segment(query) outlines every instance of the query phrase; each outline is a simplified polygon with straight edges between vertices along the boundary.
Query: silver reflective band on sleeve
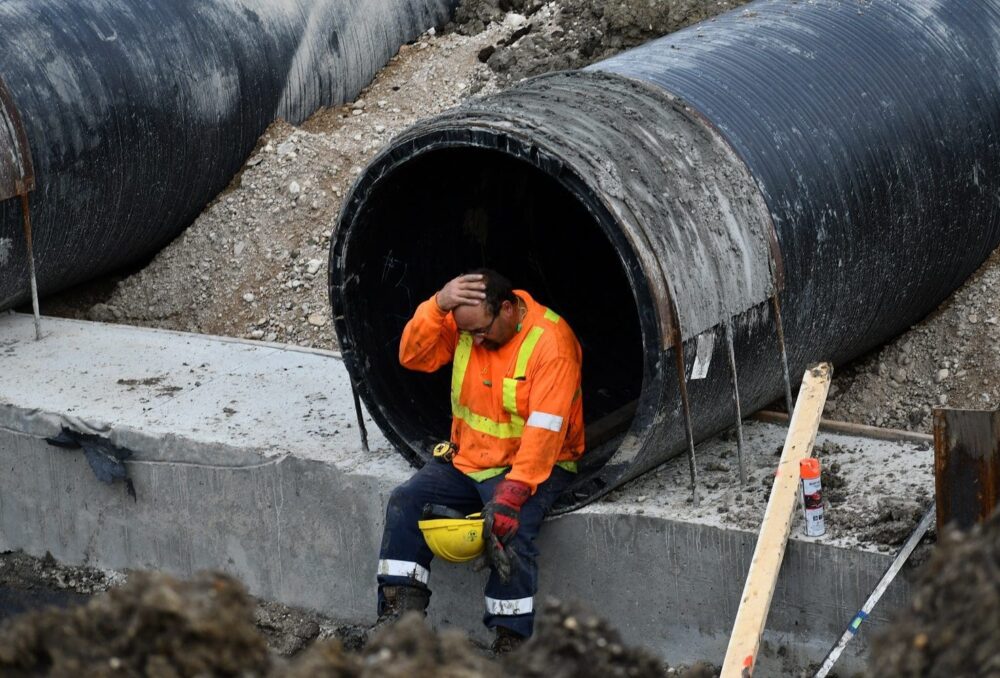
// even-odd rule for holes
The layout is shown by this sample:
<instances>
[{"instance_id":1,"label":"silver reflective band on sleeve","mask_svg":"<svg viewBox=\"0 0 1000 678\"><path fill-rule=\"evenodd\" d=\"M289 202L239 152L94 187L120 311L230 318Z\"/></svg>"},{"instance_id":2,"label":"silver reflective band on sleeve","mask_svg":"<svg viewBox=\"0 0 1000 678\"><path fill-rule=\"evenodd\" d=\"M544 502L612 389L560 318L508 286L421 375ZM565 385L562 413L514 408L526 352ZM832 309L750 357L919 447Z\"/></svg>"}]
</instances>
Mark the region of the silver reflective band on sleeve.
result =
<instances>
[{"instance_id":1,"label":"silver reflective band on sleeve","mask_svg":"<svg viewBox=\"0 0 1000 678\"><path fill-rule=\"evenodd\" d=\"M526 423L527 426L532 426L556 432L560 432L563 422L563 417L539 411L533 411L530 415Z\"/></svg>"},{"instance_id":2,"label":"silver reflective band on sleeve","mask_svg":"<svg viewBox=\"0 0 1000 678\"><path fill-rule=\"evenodd\" d=\"M418 581L426 585L429 578L429 571L417 563L413 562L397 560L384 560L379 560L378 567L378 575L385 576L390 576L407 577Z\"/></svg>"},{"instance_id":3,"label":"silver reflective band on sleeve","mask_svg":"<svg viewBox=\"0 0 1000 678\"><path fill-rule=\"evenodd\" d=\"M487 597L485 598L487 613L495 615L511 616L531 613L533 610L533 597L509 600L503 600Z\"/></svg>"}]
</instances>

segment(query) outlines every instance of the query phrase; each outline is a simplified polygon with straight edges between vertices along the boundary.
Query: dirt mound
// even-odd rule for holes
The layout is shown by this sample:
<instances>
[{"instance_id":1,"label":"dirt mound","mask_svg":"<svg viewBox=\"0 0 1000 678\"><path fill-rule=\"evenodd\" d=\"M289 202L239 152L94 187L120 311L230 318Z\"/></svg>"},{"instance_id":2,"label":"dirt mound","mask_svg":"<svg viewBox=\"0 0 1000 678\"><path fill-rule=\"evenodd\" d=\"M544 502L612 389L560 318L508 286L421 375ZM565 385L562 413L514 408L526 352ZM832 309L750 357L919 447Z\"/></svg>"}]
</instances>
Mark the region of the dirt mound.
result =
<instances>
[{"instance_id":1,"label":"dirt mound","mask_svg":"<svg viewBox=\"0 0 1000 678\"><path fill-rule=\"evenodd\" d=\"M254 623L255 603L238 581L219 573L202 573L188 583L156 573L131 573L127 584L94 597L87 604L67 610L51 609L22 615L0 625L0 676L144 676L159 677L228 675L294 678L333 676L340 678L408 677L485 677L517 676L545 678L598 675L642 678L667 675L708 676L716 674L706 666L671 670L646 651L628 647L610 624L579 608L549 601L540 616L536 636L499 662L491 658L456 629L437 633L415 612L379 632L361 653L348 651L339 638L319 640L289 660L279 656L280 647L269 651L265 638ZM320 630L311 625L299 635L316 637Z\"/></svg>"},{"instance_id":2,"label":"dirt mound","mask_svg":"<svg viewBox=\"0 0 1000 678\"><path fill-rule=\"evenodd\" d=\"M573 678L579 676L626 677L641 678L668 675L682 675L691 678L707 678L718 674L706 666L699 665L686 669L682 668L671 670L652 655L641 649L627 647L622 641L620 634L605 621L580 607L551 600L546 603L538 622L538 629L532 638L504 659L504 674L531 678Z\"/></svg>"},{"instance_id":3,"label":"dirt mound","mask_svg":"<svg viewBox=\"0 0 1000 678\"><path fill-rule=\"evenodd\" d=\"M436 634L418 613L409 613L397 623L380 631L360 655L346 652L339 640L324 641L313 646L287 666L276 669L273 675L277 678L307 678L328 676L332 678L465 678L473 677L498 678L505 675L497 664L488 659L471 645L462 633L454 629Z\"/></svg>"},{"instance_id":4,"label":"dirt mound","mask_svg":"<svg viewBox=\"0 0 1000 678\"><path fill-rule=\"evenodd\" d=\"M565 0L543 3L538 0L465 0L458 8L452 28L464 34L476 34L492 22L517 23L515 32L505 40L483 50L479 56L497 75L502 85L522 78L556 70L580 68L743 4L747 0L670 0L659 2L647 0Z\"/></svg>"},{"instance_id":5,"label":"dirt mound","mask_svg":"<svg viewBox=\"0 0 1000 678\"><path fill-rule=\"evenodd\" d=\"M871 676L1000 676L1000 511L985 524L966 534L947 531L920 576L909 608L901 611L895 623L874 644Z\"/></svg>"},{"instance_id":6,"label":"dirt mound","mask_svg":"<svg viewBox=\"0 0 1000 678\"><path fill-rule=\"evenodd\" d=\"M1000 251L996 250L969 280L935 311L892 342L876 350L835 374L826 416L871 425L930 432L933 424L932 409L941 406L977 409L995 409L1000 402Z\"/></svg>"},{"instance_id":7,"label":"dirt mound","mask_svg":"<svg viewBox=\"0 0 1000 678\"><path fill-rule=\"evenodd\" d=\"M0 676L141 676L162 677L208 675L264 675L270 665L266 642L253 625L253 605L239 582L220 574L203 574L186 583L161 574L134 573L125 586L97 596L83 606L65 610L47 610L23 615L0 627Z\"/></svg>"}]
</instances>

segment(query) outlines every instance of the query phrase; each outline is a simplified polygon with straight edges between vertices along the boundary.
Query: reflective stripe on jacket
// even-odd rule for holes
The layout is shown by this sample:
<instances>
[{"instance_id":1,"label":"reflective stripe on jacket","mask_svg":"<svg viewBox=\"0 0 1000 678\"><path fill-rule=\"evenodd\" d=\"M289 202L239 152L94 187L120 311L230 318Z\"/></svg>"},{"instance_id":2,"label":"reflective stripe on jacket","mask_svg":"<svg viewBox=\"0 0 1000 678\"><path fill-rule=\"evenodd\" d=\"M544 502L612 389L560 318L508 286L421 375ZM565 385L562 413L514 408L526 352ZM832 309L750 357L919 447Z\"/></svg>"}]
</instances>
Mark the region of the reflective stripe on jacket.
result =
<instances>
[{"instance_id":1,"label":"reflective stripe on jacket","mask_svg":"<svg viewBox=\"0 0 1000 678\"><path fill-rule=\"evenodd\" d=\"M567 322L552 311L534 301L525 291L515 291L528 308L519 332L496 351L474 345L471 335L459 332L451 313L441 311L433 297L420 305L403 332L400 348L400 363L410 369L431 372L453 361L451 405L453 414L451 438L460 448L453 462L462 472L481 480L511 467L508 478L528 484L533 490L548 478L555 463L575 462L585 450L581 385L582 349Z\"/></svg>"}]
</instances>

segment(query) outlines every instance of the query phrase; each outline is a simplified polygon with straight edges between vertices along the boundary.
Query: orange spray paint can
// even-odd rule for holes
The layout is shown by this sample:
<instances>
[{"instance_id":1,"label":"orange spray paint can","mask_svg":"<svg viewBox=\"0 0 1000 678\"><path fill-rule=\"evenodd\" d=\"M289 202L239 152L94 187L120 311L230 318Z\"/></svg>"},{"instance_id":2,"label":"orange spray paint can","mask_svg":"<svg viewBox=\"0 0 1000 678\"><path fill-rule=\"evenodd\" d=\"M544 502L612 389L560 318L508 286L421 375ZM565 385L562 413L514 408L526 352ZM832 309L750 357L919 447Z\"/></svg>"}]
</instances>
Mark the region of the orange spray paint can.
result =
<instances>
[{"instance_id":1,"label":"orange spray paint can","mask_svg":"<svg viewBox=\"0 0 1000 678\"><path fill-rule=\"evenodd\" d=\"M808 458L800 461L800 469L802 500L805 522L805 531L807 536L819 536L825 533L824 511L822 502L821 469L819 460L815 458Z\"/></svg>"}]
</instances>

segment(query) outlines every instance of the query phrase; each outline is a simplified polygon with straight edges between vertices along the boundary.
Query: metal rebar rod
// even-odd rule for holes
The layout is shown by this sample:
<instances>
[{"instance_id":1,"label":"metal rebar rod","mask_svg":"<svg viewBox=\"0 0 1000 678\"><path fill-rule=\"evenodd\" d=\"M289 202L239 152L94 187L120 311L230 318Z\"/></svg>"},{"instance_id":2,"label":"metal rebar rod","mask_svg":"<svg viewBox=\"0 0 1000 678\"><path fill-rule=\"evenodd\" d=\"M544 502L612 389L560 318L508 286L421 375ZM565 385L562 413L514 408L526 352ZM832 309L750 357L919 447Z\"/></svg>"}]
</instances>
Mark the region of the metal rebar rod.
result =
<instances>
[{"instance_id":1,"label":"metal rebar rod","mask_svg":"<svg viewBox=\"0 0 1000 678\"><path fill-rule=\"evenodd\" d=\"M363 418L363 414L359 394L353 377L350 377L350 383L356 411L362 448L365 453L370 452L368 441L367 432Z\"/></svg>"},{"instance_id":2,"label":"metal rebar rod","mask_svg":"<svg viewBox=\"0 0 1000 678\"><path fill-rule=\"evenodd\" d=\"M731 321L726 321L724 325L724 329L729 362L736 420L738 465L741 484L746 486L748 482L746 463L740 398L732 330Z\"/></svg>"},{"instance_id":3,"label":"metal rebar rod","mask_svg":"<svg viewBox=\"0 0 1000 678\"><path fill-rule=\"evenodd\" d=\"M33 256L32 235L29 204L27 193L21 193L21 200L27 255L28 259L31 294L35 329L36 341L42 338L40 319L40 313L35 265Z\"/></svg>"},{"instance_id":4,"label":"metal rebar rod","mask_svg":"<svg viewBox=\"0 0 1000 678\"><path fill-rule=\"evenodd\" d=\"M779 300L776 292L771 298L774 314L783 373L785 389L785 395L787 411L790 417L794 409L791 386L784 333Z\"/></svg>"},{"instance_id":5,"label":"metal rebar rod","mask_svg":"<svg viewBox=\"0 0 1000 678\"><path fill-rule=\"evenodd\" d=\"M675 352L679 387L685 421L685 426L688 448L688 455L693 504L696 507L700 506L700 499L698 491L698 482L695 452L695 444L687 389L685 377L686 371L683 353L683 344L678 333L675 338Z\"/></svg>"}]
</instances>

